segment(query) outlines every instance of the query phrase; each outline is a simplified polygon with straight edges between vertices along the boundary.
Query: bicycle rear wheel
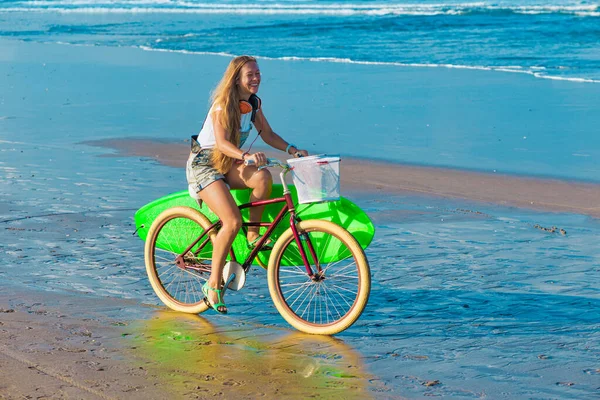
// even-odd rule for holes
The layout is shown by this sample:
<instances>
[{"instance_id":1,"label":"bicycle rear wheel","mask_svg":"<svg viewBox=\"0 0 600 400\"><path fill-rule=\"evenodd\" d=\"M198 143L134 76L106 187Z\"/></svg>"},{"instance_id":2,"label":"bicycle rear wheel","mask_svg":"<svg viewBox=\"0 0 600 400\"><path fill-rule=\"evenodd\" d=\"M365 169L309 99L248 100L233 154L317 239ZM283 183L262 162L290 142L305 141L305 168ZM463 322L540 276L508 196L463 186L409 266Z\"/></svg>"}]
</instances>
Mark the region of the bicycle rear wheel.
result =
<instances>
[{"instance_id":1,"label":"bicycle rear wheel","mask_svg":"<svg viewBox=\"0 0 600 400\"><path fill-rule=\"evenodd\" d=\"M307 220L297 224L302 243L315 277L309 277L301 260L300 252L290 227L276 242L269 261L268 280L270 294L276 307L285 320L298 330L308 333L330 335L338 333L348 328L359 318L367 303L370 292L371 281L368 261L361 247L353 236L345 229L331 222L320 220ZM308 246L309 240L313 247L317 260L312 256Z\"/></svg>"},{"instance_id":2,"label":"bicycle rear wheel","mask_svg":"<svg viewBox=\"0 0 600 400\"><path fill-rule=\"evenodd\" d=\"M187 207L173 207L162 212L151 225L146 239L145 250L145 261L147 273L151 284L155 292L162 302L170 308L177 311L196 314L205 311L208 307L204 301L204 296L201 289L203 284L208 280L211 271L212 241L217 232L210 233L184 254L185 250L212 224L200 211Z\"/></svg>"}]
</instances>

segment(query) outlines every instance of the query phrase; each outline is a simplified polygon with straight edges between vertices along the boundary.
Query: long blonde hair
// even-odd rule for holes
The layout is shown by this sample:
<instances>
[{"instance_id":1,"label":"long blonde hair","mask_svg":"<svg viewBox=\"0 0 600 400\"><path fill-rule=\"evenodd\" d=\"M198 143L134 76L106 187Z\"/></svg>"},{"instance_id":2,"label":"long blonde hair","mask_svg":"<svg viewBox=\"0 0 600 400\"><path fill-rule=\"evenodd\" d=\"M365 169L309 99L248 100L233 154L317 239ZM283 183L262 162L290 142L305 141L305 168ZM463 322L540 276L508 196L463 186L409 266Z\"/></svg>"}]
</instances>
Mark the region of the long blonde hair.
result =
<instances>
[{"instance_id":1,"label":"long blonde hair","mask_svg":"<svg viewBox=\"0 0 600 400\"><path fill-rule=\"evenodd\" d=\"M241 115L239 103L241 101L236 82L239 76L240 71L245 64L249 62L256 62L256 58L245 55L236 57L230 62L221 80L212 93L212 99L213 105L217 105L221 107L221 112L218 113L218 121L225 130L227 134L227 139L234 145L239 147L240 141L240 129ZM219 149L215 147L212 153L212 164L216 170L223 174L229 171L233 163L233 159L222 153Z\"/></svg>"}]
</instances>

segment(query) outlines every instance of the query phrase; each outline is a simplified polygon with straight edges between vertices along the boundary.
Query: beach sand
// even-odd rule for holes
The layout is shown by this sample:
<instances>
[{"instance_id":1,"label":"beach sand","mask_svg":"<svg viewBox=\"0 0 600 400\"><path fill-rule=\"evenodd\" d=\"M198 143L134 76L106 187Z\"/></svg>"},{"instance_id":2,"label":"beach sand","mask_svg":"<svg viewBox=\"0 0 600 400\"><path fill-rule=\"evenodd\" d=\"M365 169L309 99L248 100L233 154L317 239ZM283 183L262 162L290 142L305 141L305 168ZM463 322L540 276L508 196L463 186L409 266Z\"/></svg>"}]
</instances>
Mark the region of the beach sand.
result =
<instances>
[{"instance_id":1,"label":"beach sand","mask_svg":"<svg viewBox=\"0 0 600 400\"><path fill-rule=\"evenodd\" d=\"M341 190L346 191L389 194L408 193L459 199L546 211L583 214L600 218L600 184L551 179L532 178L509 175L482 173L444 168L403 165L351 158L344 158L340 166ZM132 139L112 139L84 142L89 145L111 148L117 151L117 155L141 157L155 160L165 165L184 168L189 152L189 143L169 144L142 138ZM286 153L263 149L271 157L286 159Z\"/></svg>"},{"instance_id":2,"label":"beach sand","mask_svg":"<svg viewBox=\"0 0 600 400\"><path fill-rule=\"evenodd\" d=\"M243 291L227 294L231 313L224 318L212 313L190 316L169 312L156 298L145 275L142 241L134 235L133 213L151 200L186 188L183 167L189 144L184 139L197 132L204 117L207 95L226 65L226 57L143 52L138 49L69 46L0 41L0 82L3 89L0 117L0 283L0 397L9 398L279 398L419 398L435 396L458 398L594 398L600 387L600 269L598 184L570 180L546 179L507 174L507 169L479 172L359 159L342 154L342 193L363 208L373 220L378 232L367 250L374 282L368 307L354 326L334 338L301 335L290 328L271 305L263 269L256 268ZM358 103L349 97L340 111L328 95L351 95L350 83L374 91L374 99L359 106L378 123L381 131L397 129L381 103L409 111L401 124L408 131L423 124L430 111L419 111L427 98L392 97L393 88L378 76L391 73L404 89L415 94L423 87L436 90L435 103L452 102L457 86L501 94L469 112L474 115L501 108L500 123L520 125L534 112L509 119L524 104L503 102L525 87L554 106L547 124L557 124L570 110L561 111L561 96L550 98L553 92L580 94L574 87L518 75L411 68L400 69L268 61L260 62L271 74L261 91L270 101L272 125L289 127L282 136L317 153L373 125L367 117L326 127L329 116L355 112ZM306 104L321 112L305 122L322 127L323 147L302 134L302 125L289 118ZM286 89L299 70L307 72L295 89L306 102L290 105ZM576 124L587 129L599 117L575 102L582 96L573 96L572 106L582 113ZM438 130L454 111L437 114ZM325 135L340 128L347 136ZM477 128L488 124L488 114Z\"/></svg>"},{"instance_id":3,"label":"beach sand","mask_svg":"<svg viewBox=\"0 0 600 400\"><path fill-rule=\"evenodd\" d=\"M124 353L127 349L120 343L127 321L119 320L119 310L128 306L122 302L106 299L100 302L96 299L53 293L37 293L30 290L15 290L11 288L4 288L0 297L0 363L2 371L0 378L0 394L6 399L29 398L126 398L149 398L156 399L168 397L170 391L154 384L159 380L152 376L142 367L125 360Z\"/></svg>"},{"instance_id":4,"label":"beach sand","mask_svg":"<svg viewBox=\"0 0 600 400\"><path fill-rule=\"evenodd\" d=\"M0 294L0 392L1 398L149 399L264 398L340 398L361 399L370 397L365 384L369 377L365 371L361 372L359 357L341 341L327 337L308 337L284 330L266 330L250 325L233 331L210 322L203 317L160 310L155 307L140 307L137 303L113 299L16 290L12 288ZM327 360L334 353L335 360ZM327 377L333 371L337 376Z\"/></svg>"}]
</instances>

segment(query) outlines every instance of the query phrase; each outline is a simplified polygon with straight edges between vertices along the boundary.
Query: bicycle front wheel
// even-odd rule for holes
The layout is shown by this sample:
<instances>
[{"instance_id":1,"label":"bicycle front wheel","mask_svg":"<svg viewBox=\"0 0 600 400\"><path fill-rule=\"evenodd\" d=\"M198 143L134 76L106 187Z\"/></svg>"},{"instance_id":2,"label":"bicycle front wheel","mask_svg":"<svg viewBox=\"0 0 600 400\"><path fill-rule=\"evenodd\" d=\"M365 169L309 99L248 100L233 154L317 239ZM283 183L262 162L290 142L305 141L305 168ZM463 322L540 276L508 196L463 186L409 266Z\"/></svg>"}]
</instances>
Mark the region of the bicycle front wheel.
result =
<instances>
[{"instance_id":1,"label":"bicycle front wheel","mask_svg":"<svg viewBox=\"0 0 600 400\"><path fill-rule=\"evenodd\" d=\"M155 292L162 302L170 308L177 311L196 314L205 311L208 307L203 301L202 285L208 280L211 270L212 241L217 232L210 233L187 251L184 251L193 244L211 225L210 221L201 213L193 208L185 207L173 207L162 212L151 225L145 242L145 261L147 273L151 284Z\"/></svg>"},{"instance_id":2,"label":"bicycle front wheel","mask_svg":"<svg viewBox=\"0 0 600 400\"><path fill-rule=\"evenodd\" d=\"M367 303L370 292L371 281L368 261L361 247L353 236L345 229L331 222L322 220L308 220L297 223L302 245L315 276L308 276L297 245L290 227L276 242L269 261L268 272L268 281L270 294L277 309L287 322L295 328L305 333L329 335L338 333L348 328L359 318ZM310 249L311 244L314 250L314 258Z\"/></svg>"}]
</instances>

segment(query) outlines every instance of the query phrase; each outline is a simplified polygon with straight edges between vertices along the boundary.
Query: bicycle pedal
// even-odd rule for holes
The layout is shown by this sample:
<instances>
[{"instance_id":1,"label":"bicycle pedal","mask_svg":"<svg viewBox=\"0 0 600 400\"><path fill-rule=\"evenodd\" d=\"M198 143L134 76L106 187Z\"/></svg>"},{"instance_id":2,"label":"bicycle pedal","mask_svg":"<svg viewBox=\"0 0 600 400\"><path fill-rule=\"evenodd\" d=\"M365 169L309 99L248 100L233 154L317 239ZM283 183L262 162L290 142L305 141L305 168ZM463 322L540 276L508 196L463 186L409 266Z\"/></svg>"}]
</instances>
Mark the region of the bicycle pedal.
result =
<instances>
[{"instance_id":1,"label":"bicycle pedal","mask_svg":"<svg viewBox=\"0 0 600 400\"><path fill-rule=\"evenodd\" d=\"M235 272L234 274L233 272L229 277L225 283L223 287L223 294L224 294L226 289L228 289L230 284L235 280L236 276Z\"/></svg>"},{"instance_id":2,"label":"bicycle pedal","mask_svg":"<svg viewBox=\"0 0 600 400\"><path fill-rule=\"evenodd\" d=\"M231 261L227 262L223 270L223 278L225 282L224 287L225 288L237 291L243 288L246 280L246 274L244 270L240 264L236 262Z\"/></svg>"}]
</instances>

